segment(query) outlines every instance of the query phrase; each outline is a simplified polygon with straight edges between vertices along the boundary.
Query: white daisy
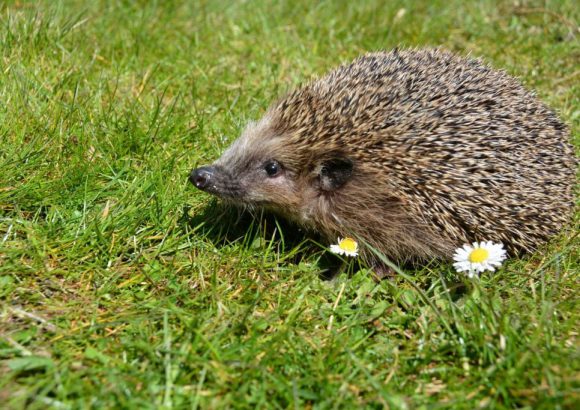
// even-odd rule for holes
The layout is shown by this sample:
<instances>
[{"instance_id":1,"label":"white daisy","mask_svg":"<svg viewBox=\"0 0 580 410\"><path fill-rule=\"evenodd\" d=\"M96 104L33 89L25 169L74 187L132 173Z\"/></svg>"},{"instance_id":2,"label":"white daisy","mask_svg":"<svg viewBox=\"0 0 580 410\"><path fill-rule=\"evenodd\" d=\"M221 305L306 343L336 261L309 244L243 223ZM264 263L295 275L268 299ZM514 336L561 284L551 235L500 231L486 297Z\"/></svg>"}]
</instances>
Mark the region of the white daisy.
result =
<instances>
[{"instance_id":1,"label":"white daisy","mask_svg":"<svg viewBox=\"0 0 580 410\"><path fill-rule=\"evenodd\" d=\"M486 242L474 242L471 246L466 244L461 248L456 249L453 259L455 261L453 265L458 272L465 272L468 277L472 278L484 271L493 271L502 264L506 257L506 251L501 243L493 243L491 240Z\"/></svg>"},{"instance_id":2,"label":"white daisy","mask_svg":"<svg viewBox=\"0 0 580 410\"><path fill-rule=\"evenodd\" d=\"M358 243L352 238L347 237L343 239L338 238L338 244L334 244L330 246L330 250L334 253L339 255L343 255L351 257L355 257L358 256Z\"/></svg>"}]
</instances>

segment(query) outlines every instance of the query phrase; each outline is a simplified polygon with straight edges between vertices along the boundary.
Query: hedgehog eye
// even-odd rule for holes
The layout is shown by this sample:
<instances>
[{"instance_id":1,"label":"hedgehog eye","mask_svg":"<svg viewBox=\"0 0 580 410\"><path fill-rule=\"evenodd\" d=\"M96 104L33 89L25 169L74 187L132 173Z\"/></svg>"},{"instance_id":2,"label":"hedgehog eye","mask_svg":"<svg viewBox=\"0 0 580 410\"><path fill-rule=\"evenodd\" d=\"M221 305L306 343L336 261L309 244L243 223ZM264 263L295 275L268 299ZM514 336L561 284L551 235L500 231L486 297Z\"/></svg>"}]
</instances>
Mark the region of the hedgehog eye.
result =
<instances>
[{"instance_id":1,"label":"hedgehog eye","mask_svg":"<svg viewBox=\"0 0 580 410\"><path fill-rule=\"evenodd\" d=\"M273 177L278 175L279 174L281 170L281 166L278 162L273 160L268 162L264 165L264 169L269 177Z\"/></svg>"}]
</instances>

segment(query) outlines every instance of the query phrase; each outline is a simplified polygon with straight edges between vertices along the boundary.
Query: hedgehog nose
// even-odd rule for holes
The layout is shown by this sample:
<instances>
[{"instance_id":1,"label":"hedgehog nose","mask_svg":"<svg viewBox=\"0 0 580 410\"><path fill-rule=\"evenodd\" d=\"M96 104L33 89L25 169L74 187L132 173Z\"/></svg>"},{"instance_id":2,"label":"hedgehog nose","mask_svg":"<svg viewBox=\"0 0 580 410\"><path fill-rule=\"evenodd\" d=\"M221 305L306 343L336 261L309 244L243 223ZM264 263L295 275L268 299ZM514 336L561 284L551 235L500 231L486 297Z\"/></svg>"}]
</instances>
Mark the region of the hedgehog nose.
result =
<instances>
[{"instance_id":1,"label":"hedgehog nose","mask_svg":"<svg viewBox=\"0 0 580 410\"><path fill-rule=\"evenodd\" d=\"M204 190L209 184L213 175L214 171L213 167L201 167L191 171L189 178L190 182L194 185L199 189Z\"/></svg>"}]
</instances>

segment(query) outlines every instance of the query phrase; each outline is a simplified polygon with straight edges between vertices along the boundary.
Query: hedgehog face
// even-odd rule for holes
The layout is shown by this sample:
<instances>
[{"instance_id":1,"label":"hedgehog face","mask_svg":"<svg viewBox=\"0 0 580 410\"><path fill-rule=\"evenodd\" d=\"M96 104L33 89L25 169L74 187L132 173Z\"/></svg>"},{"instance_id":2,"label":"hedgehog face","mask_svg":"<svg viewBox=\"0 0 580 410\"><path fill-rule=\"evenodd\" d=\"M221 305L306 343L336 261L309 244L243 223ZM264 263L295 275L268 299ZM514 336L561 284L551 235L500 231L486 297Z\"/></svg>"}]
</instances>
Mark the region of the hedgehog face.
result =
<instances>
[{"instance_id":1,"label":"hedgehog face","mask_svg":"<svg viewBox=\"0 0 580 410\"><path fill-rule=\"evenodd\" d=\"M236 164L224 164L221 160L209 167L202 167L195 172L196 176L205 169L209 170L207 178L200 181L199 177L193 177L193 182L196 187L222 198L229 199L233 202L249 205L260 205L267 206L290 201L295 194L294 184L283 164L274 157L269 156L265 158L256 158Z\"/></svg>"},{"instance_id":2,"label":"hedgehog face","mask_svg":"<svg viewBox=\"0 0 580 410\"><path fill-rule=\"evenodd\" d=\"M276 138L264 128L265 124L263 120L260 124L250 124L240 138L235 141L213 165L193 170L190 175L190 181L199 189L234 203L252 206L260 206L276 208L282 204L296 206L300 195L296 186L296 172L285 164L284 156L276 146L275 142Z\"/></svg>"},{"instance_id":3,"label":"hedgehog face","mask_svg":"<svg viewBox=\"0 0 580 410\"><path fill-rule=\"evenodd\" d=\"M192 170L189 179L197 188L236 204L265 207L304 224L310 224L314 215L319 215L326 196L332 194L344 185L352 177L353 163L340 153L328 153L322 158L313 158L306 153L288 146L288 136L278 134L274 128L270 127L267 118L256 124L250 124L240 138L235 141L213 165Z\"/></svg>"}]
</instances>

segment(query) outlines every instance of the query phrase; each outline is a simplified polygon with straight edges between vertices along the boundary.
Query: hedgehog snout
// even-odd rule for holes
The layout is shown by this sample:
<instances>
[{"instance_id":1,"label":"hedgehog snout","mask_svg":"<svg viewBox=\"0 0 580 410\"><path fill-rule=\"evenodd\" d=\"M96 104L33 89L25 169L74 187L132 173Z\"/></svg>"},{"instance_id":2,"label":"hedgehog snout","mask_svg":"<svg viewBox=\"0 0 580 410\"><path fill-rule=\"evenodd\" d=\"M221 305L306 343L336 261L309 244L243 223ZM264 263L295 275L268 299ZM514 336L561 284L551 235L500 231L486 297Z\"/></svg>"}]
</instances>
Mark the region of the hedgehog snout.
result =
<instances>
[{"instance_id":1,"label":"hedgehog snout","mask_svg":"<svg viewBox=\"0 0 580 410\"><path fill-rule=\"evenodd\" d=\"M212 165L210 166L205 166L192 170L189 175L189 181L197 188L203 191L219 197L239 199L243 197L244 193L238 180L231 175L226 169L218 165Z\"/></svg>"},{"instance_id":2,"label":"hedgehog snout","mask_svg":"<svg viewBox=\"0 0 580 410\"><path fill-rule=\"evenodd\" d=\"M191 170L189 177L190 182L197 188L201 190L206 190L212 181L215 173L215 169L210 166L206 166Z\"/></svg>"}]
</instances>

